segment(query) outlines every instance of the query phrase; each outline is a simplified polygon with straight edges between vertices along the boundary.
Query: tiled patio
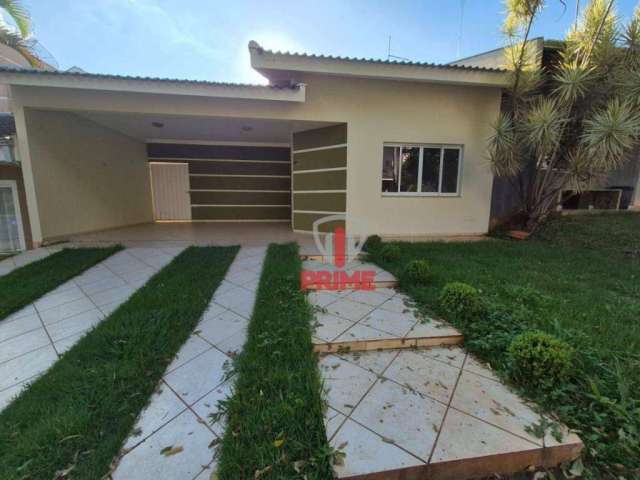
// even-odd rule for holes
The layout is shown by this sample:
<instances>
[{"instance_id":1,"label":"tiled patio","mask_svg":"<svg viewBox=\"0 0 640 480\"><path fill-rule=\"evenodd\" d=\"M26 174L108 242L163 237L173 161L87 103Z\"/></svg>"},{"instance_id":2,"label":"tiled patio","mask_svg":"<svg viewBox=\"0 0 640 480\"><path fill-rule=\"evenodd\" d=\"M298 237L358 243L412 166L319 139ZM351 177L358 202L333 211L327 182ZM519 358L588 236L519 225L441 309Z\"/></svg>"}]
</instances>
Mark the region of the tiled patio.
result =
<instances>
[{"instance_id":1,"label":"tiled patio","mask_svg":"<svg viewBox=\"0 0 640 480\"><path fill-rule=\"evenodd\" d=\"M0 409L4 408L23 388L50 367L63 353L74 345L88 330L96 325L121 304L153 275L181 251L182 247L160 248L130 248L117 253L57 288L21 310L0 321ZM44 258L45 254L27 255L30 260Z\"/></svg>"},{"instance_id":2,"label":"tiled patio","mask_svg":"<svg viewBox=\"0 0 640 480\"><path fill-rule=\"evenodd\" d=\"M215 446L224 432L224 419L210 425L209 416L217 412L217 402L227 397L232 390L233 378L226 379L228 365L231 359L243 346L267 247L246 247L239 251L224 280L216 291L207 310L192 335L169 366L149 404L138 418L132 434L126 442L112 476L113 480L178 480L189 479L208 480L215 467ZM173 448L176 453L172 455L161 454L168 448Z\"/></svg>"},{"instance_id":3,"label":"tiled patio","mask_svg":"<svg viewBox=\"0 0 640 480\"><path fill-rule=\"evenodd\" d=\"M535 437L528 429L542 420L536 409L510 390L492 371L453 343L462 343L462 335L443 321L421 317L408 298L392 289L383 288L372 291L313 291L308 296L316 311L314 341L316 350L331 354L321 357L320 364L328 407L324 418L328 437L333 447L346 454L343 464L335 467L338 478L379 479L407 479L420 478L460 480L521 471L531 466L552 466L577 457L582 447L580 439L561 425L556 425L563 438L555 439L548 431L544 439ZM306 268L322 269L325 265L305 263Z\"/></svg>"},{"instance_id":4,"label":"tiled patio","mask_svg":"<svg viewBox=\"0 0 640 480\"><path fill-rule=\"evenodd\" d=\"M112 244L117 243L128 246L176 246L203 245L239 245L245 247L262 247L271 243L277 243L298 242L302 253L311 254L317 253L313 237L309 234L294 233L289 222L198 222L163 223L148 223L71 236L68 240L75 244Z\"/></svg>"}]
</instances>

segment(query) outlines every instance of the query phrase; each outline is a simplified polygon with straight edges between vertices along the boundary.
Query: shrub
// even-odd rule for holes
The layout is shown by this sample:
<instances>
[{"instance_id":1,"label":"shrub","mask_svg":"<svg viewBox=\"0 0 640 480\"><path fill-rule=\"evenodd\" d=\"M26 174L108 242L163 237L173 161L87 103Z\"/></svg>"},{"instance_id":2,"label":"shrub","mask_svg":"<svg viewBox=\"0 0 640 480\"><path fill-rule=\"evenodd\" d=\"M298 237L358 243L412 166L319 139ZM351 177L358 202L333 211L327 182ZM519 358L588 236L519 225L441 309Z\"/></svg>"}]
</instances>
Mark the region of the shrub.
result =
<instances>
[{"instance_id":1,"label":"shrub","mask_svg":"<svg viewBox=\"0 0 640 480\"><path fill-rule=\"evenodd\" d=\"M529 331L520 334L514 338L508 349L511 373L514 378L526 384L553 386L565 380L568 376L571 368L574 351L570 345L548 333L537 331Z\"/></svg>"},{"instance_id":2,"label":"shrub","mask_svg":"<svg viewBox=\"0 0 640 480\"><path fill-rule=\"evenodd\" d=\"M379 248L382 244L382 240L380 236L376 235L372 235L368 237L367 238L363 245L363 249L365 252L369 252L369 253Z\"/></svg>"},{"instance_id":3,"label":"shrub","mask_svg":"<svg viewBox=\"0 0 640 480\"><path fill-rule=\"evenodd\" d=\"M389 262L393 262L399 260L401 256L401 251L399 246L394 244L383 244L380 250L379 250L381 258L385 261Z\"/></svg>"},{"instance_id":4,"label":"shrub","mask_svg":"<svg viewBox=\"0 0 640 480\"><path fill-rule=\"evenodd\" d=\"M469 322L478 319L486 313L486 308L478 290L472 286L459 282L453 282L445 285L442 290L439 297L439 302L444 312L453 318L462 322Z\"/></svg>"},{"instance_id":5,"label":"shrub","mask_svg":"<svg viewBox=\"0 0 640 480\"><path fill-rule=\"evenodd\" d=\"M427 283L429 281L431 274L431 269L429 263L425 260L413 260L408 262L404 269L402 280L406 281L411 284L418 285Z\"/></svg>"}]
</instances>

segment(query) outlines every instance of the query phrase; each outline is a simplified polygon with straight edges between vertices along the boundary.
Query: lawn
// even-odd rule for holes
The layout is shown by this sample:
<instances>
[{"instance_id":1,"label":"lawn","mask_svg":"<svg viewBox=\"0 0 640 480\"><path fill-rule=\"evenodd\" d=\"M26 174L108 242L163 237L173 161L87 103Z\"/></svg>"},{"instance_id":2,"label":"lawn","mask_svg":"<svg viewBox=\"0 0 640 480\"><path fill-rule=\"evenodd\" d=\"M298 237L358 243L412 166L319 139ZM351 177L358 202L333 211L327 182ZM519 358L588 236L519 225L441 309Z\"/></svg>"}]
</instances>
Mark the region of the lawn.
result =
<instances>
[{"instance_id":1,"label":"lawn","mask_svg":"<svg viewBox=\"0 0 640 480\"><path fill-rule=\"evenodd\" d=\"M221 406L227 413L228 423L222 443L218 473L221 480L262 479L333 479L329 462L332 452L327 442L323 421L323 403L321 393L321 382L312 346L310 329L312 310L300 288L301 263L296 244L270 245L261 276L254 312L249 326L248 337L243 350L235 360L236 385L233 396Z\"/></svg>"},{"instance_id":2,"label":"lawn","mask_svg":"<svg viewBox=\"0 0 640 480\"><path fill-rule=\"evenodd\" d=\"M0 320L38 299L38 298L108 257L122 248L118 246L106 248L82 248L64 249L45 258L16 269L8 274L0 277Z\"/></svg>"},{"instance_id":3,"label":"lawn","mask_svg":"<svg viewBox=\"0 0 640 480\"><path fill-rule=\"evenodd\" d=\"M112 461L130 432L139 413L156 387L166 367L192 332L237 252L236 247L191 247L183 252L154 276L126 302L83 338L0 414L0 475L3 480L26 479L59 479L64 478L90 480L103 478L108 472Z\"/></svg>"},{"instance_id":4,"label":"lawn","mask_svg":"<svg viewBox=\"0 0 640 480\"><path fill-rule=\"evenodd\" d=\"M495 313L480 325L457 325L465 332L466 346L507 376L509 363L506 348L514 335L524 330L539 329L554 334L572 345L576 351L570 380L548 392L529 388L525 393L579 431L585 443L588 474L596 478L633 478L640 473L640 308L640 214L617 214L558 218L548 222L535 237L525 242L497 239L473 243L401 243L401 258L388 262L376 255L375 261L401 278L405 263L413 259L426 259L431 265L432 277L428 285L402 284L404 288L427 313L443 314L438 303L439 290L447 283L454 281L465 282L479 289Z\"/></svg>"}]
</instances>

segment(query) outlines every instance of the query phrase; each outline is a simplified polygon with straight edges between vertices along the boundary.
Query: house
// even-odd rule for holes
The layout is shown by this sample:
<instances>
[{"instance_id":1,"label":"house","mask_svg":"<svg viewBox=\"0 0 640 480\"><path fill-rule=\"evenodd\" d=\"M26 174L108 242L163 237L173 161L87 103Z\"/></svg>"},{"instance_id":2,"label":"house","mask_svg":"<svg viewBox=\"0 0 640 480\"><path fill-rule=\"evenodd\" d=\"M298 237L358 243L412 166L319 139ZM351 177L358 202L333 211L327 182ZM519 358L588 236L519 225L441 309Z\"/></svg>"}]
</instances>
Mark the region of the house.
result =
<instances>
[{"instance_id":1,"label":"house","mask_svg":"<svg viewBox=\"0 0 640 480\"><path fill-rule=\"evenodd\" d=\"M10 84L33 246L64 239L77 234L151 222L272 222L297 232L311 232L314 223L329 215L339 215L322 226L326 229L343 223L351 234L379 234L386 237L474 235L488 232L493 179L486 156L486 142L500 108L502 90L508 83L508 73L497 68L386 61L272 52L251 41L249 47L252 67L269 79L269 86L90 74L80 71L37 71L0 67L0 83Z\"/></svg>"},{"instance_id":2,"label":"house","mask_svg":"<svg viewBox=\"0 0 640 480\"><path fill-rule=\"evenodd\" d=\"M610 209L640 209L640 152L635 152L630 159L589 190L579 193L568 191L562 194L559 210ZM492 225L498 225L511 217L519 208L519 192L508 179L495 177L492 194L491 221ZM561 59L560 53L563 45L561 41L545 40L542 36L530 40L532 58L538 59L541 68L548 72L552 72ZM500 48L454 61L450 65L492 68L503 68L505 61L505 48Z\"/></svg>"}]
</instances>

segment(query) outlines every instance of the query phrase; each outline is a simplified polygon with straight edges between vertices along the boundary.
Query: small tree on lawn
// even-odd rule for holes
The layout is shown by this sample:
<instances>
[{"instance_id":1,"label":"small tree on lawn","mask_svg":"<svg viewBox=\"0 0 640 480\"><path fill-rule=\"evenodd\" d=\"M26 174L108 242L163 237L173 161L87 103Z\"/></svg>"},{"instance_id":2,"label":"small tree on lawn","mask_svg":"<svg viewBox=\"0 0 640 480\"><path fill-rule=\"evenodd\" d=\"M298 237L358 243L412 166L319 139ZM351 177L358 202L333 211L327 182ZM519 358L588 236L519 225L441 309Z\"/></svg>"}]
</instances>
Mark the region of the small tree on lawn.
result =
<instances>
[{"instance_id":1,"label":"small tree on lawn","mask_svg":"<svg viewBox=\"0 0 640 480\"><path fill-rule=\"evenodd\" d=\"M636 9L631 20L623 27L616 14L614 0L592 0L583 11L582 17L562 42L561 59L551 70L542 71L540 51L530 39L531 30L544 6L544 0L506 0L507 13L503 28L508 44L505 50L507 67L511 72L512 80L505 96L502 112L494 125L489 147L491 167L497 176L508 177L520 191L523 223L530 230L534 230L558 204L560 192L567 189L578 191L591 187L600 179L629 160L640 134L640 7Z\"/></svg>"}]
</instances>

